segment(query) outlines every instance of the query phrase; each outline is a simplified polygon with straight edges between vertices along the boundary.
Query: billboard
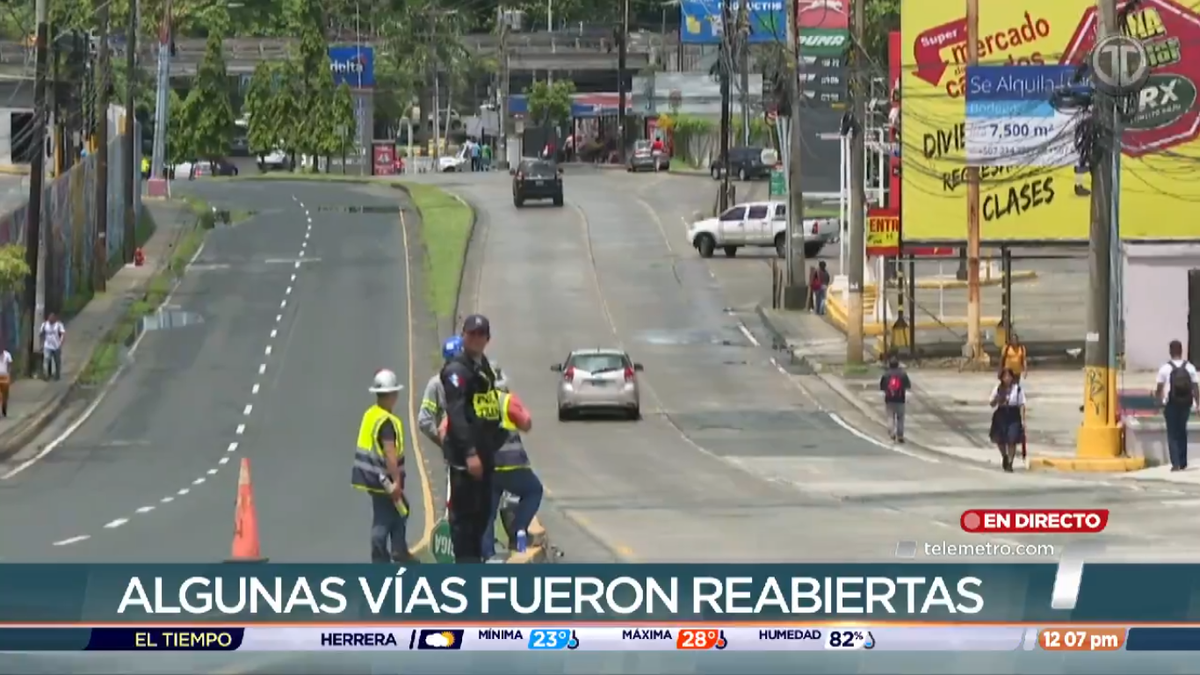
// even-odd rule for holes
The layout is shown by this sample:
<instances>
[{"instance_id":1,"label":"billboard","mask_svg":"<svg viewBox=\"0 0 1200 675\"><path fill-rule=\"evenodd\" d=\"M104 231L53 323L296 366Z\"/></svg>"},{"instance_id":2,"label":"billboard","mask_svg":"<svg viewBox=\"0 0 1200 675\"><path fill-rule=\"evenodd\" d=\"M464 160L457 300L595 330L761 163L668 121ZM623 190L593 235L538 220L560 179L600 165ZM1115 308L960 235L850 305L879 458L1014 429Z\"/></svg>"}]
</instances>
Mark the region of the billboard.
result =
<instances>
[{"instance_id":1,"label":"billboard","mask_svg":"<svg viewBox=\"0 0 1200 675\"><path fill-rule=\"evenodd\" d=\"M1087 240L1090 214L1090 176L1075 169L1060 137L1069 126L1034 95L987 96L969 86L964 6L942 0L903 0L901 42L903 103L901 109L903 220L905 241L964 241L966 236L966 168L969 162L981 167L981 235L984 242L1066 240ZM1171 0L1144 0L1128 19L1129 30L1146 45L1154 67L1123 140L1121 230L1123 239L1200 239L1200 223L1188 215L1200 198L1200 182L1192 178L1200 153L1200 112L1195 105L1200 74L1200 58L1183 58L1180 45L1200 41L1200 14ZM1052 3L982 2L979 23L980 84L1014 77L1036 89L1045 77L1060 83L1066 69L1053 67L1082 62L1094 41L1096 24L1094 1L1062 0ZM985 144L984 128L1000 139ZM1009 153L1003 157L985 157L986 153Z\"/></svg>"},{"instance_id":2,"label":"billboard","mask_svg":"<svg viewBox=\"0 0 1200 675\"><path fill-rule=\"evenodd\" d=\"M722 8L725 3L720 0L680 0L681 19L680 40L686 44L720 44L725 29ZM786 41L786 23L785 8L792 0L740 0L748 3L750 42L755 44ZM729 17L736 19L741 3L737 0L727 0Z\"/></svg>"},{"instance_id":3,"label":"billboard","mask_svg":"<svg viewBox=\"0 0 1200 675\"><path fill-rule=\"evenodd\" d=\"M347 84L350 88L369 88L374 87L374 54L372 46L364 45L360 46L353 45L349 46L331 46L328 51L335 85Z\"/></svg>"}]
</instances>

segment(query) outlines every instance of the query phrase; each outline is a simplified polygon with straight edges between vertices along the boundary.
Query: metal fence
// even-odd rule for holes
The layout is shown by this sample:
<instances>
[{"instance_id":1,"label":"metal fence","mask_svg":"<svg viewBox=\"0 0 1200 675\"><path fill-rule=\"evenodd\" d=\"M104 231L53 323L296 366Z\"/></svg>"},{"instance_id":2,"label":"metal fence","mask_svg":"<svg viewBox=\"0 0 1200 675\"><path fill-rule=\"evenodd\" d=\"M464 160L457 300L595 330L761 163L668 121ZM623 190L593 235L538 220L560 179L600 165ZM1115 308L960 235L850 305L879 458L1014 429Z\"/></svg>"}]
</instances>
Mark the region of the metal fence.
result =
<instances>
[{"instance_id":1,"label":"metal fence","mask_svg":"<svg viewBox=\"0 0 1200 675\"><path fill-rule=\"evenodd\" d=\"M97 172L95 156L89 156L62 175L47 184L43 192L41 260L39 264L39 285L43 290L41 303L44 307L59 308L73 306L92 295L97 225L94 206ZM135 195L125 195L123 178L125 147L123 134L113 134L109 149L108 178L109 190L105 230L107 277L119 268L125 239L124 212L129 199L134 199L135 218L141 218L141 175L135 182ZM21 344L23 326L20 317L28 309L21 292L0 296L0 340L10 347ZM0 245L26 243L26 226L29 212L27 199L23 205L0 216ZM135 166L141 166L140 150L135 143ZM140 139L140 128L134 131Z\"/></svg>"}]
</instances>

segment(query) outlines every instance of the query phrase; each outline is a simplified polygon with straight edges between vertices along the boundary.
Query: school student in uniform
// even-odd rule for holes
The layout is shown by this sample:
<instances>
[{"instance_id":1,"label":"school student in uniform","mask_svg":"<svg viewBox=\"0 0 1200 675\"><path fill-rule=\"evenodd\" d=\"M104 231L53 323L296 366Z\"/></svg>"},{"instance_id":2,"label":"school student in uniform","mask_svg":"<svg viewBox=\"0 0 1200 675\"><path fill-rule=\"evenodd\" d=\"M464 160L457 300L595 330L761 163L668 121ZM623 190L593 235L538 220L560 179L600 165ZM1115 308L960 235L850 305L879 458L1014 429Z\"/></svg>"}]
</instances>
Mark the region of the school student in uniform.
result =
<instances>
[{"instance_id":1,"label":"school student in uniform","mask_svg":"<svg viewBox=\"0 0 1200 675\"><path fill-rule=\"evenodd\" d=\"M991 425L990 437L1000 450L1003 470L1012 473L1016 450L1023 442L1025 430L1025 421L1026 401L1023 389L1012 370L1007 368L1001 371L997 385L993 388L990 398L990 404L994 409Z\"/></svg>"}]
</instances>

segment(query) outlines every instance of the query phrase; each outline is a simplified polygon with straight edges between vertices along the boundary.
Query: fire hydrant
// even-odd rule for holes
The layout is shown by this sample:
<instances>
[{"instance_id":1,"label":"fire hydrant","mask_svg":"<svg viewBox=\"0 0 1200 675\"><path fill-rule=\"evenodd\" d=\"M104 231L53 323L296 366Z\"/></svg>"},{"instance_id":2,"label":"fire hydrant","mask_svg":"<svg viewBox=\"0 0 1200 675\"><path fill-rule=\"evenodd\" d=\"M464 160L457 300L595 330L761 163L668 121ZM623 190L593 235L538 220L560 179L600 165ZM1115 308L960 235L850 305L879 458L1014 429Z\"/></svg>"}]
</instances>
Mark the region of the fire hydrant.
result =
<instances>
[{"instance_id":1,"label":"fire hydrant","mask_svg":"<svg viewBox=\"0 0 1200 675\"><path fill-rule=\"evenodd\" d=\"M133 258L135 266L139 267L144 265L145 261L145 256L142 248L139 247L135 249Z\"/></svg>"}]
</instances>

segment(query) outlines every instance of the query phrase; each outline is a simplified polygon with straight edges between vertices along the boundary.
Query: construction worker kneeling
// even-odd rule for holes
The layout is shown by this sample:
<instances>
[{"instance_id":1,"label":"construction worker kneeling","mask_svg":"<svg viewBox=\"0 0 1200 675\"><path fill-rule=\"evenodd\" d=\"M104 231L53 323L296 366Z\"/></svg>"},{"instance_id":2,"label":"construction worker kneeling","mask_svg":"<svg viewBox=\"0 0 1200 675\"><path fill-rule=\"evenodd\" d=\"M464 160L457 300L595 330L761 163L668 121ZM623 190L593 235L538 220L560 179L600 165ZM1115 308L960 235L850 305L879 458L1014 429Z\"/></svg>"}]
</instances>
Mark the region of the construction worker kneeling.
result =
<instances>
[{"instance_id":1,"label":"construction worker kneeling","mask_svg":"<svg viewBox=\"0 0 1200 675\"><path fill-rule=\"evenodd\" d=\"M376 402L363 415L358 434L352 474L352 483L354 487L370 494L372 504L371 559L372 563L413 562L407 544L407 522L409 507L403 491L405 478L403 428L401 420L392 413L402 387L393 371L385 369L376 373L370 392L376 395Z\"/></svg>"},{"instance_id":2,"label":"construction worker kneeling","mask_svg":"<svg viewBox=\"0 0 1200 675\"><path fill-rule=\"evenodd\" d=\"M508 548L510 552L524 552L528 529L540 506L543 496L543 486L531 467L520 433L529 431L532 425L531 416L516 394L505 392L500 396L501 426L509 432L507 438L495 455L495 472L493 476L489 525L484 535L483 548L486 560L495 556L495 521L498 516L503 496L506 492L519 500L515 507L510 531Z\"/></svg>"}]
</instances>

